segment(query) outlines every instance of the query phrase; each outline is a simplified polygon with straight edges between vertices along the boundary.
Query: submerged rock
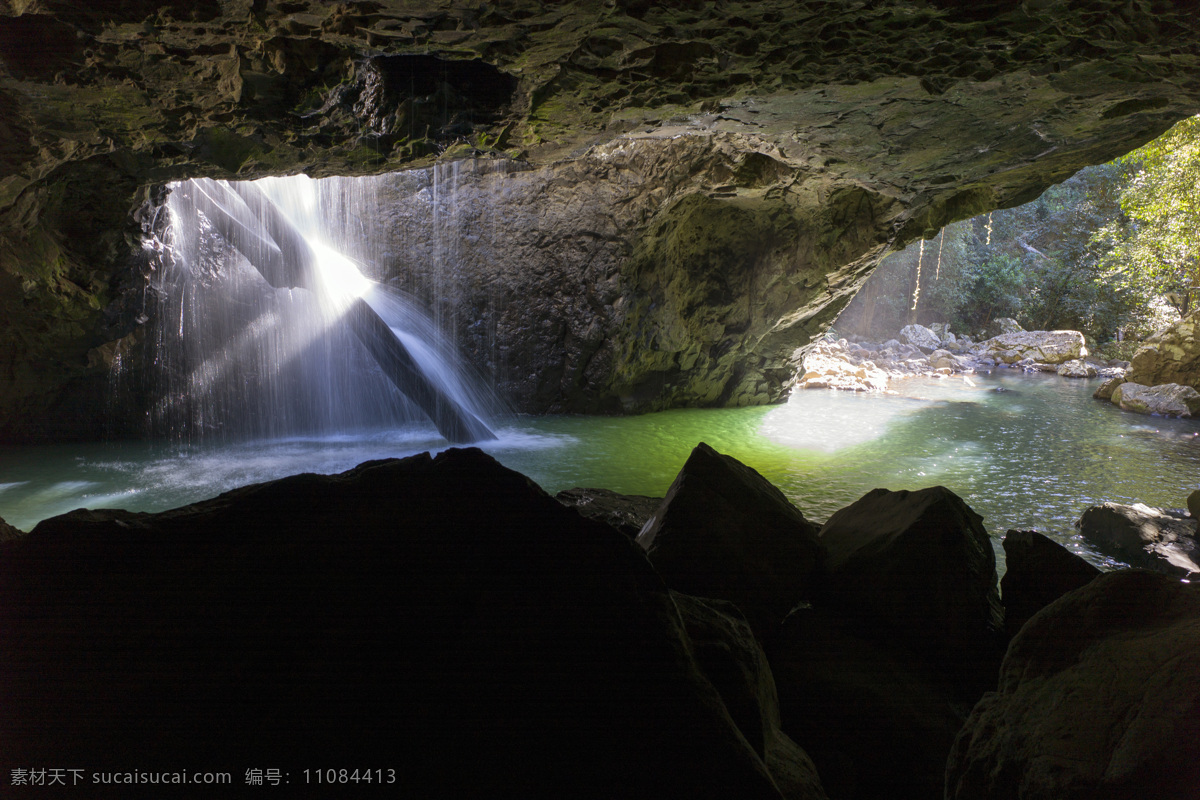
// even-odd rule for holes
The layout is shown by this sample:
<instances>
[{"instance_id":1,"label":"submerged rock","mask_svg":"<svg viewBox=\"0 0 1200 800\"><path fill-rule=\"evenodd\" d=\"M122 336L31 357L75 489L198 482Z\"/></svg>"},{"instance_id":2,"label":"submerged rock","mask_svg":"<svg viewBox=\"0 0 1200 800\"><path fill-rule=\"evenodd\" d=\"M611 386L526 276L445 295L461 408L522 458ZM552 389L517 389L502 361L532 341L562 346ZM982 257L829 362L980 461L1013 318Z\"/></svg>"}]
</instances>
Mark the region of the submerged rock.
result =
<instances>
[{"instance_id":1,"label":"submerged rock","mask_svg":"<svg viewBox=\"0 0 1200 800\"><path fill-rule=\"evenodd\" d=\"M1176 575L1187 576L1200 572L1200 545L1197 541L1197 522L1175 513L1138 503L1130 505L1107 502L1087 509L1075 524L1081 534L1096 546L1131 565Z\"/></svg>"},{"instance_id":2,"label":"submerged rock","mask_svg":"<svg viewBox=\"0 0 1200 800\"><path fill-rule=\"evenodd\" d=\"M814 764L805 751L781 730L779 697L770 665L744 617L735 605L726 601L695 597L673 592L672 596L681 614L696 660L704 674L716 688L736 725L767 766L781 793L789 800L824 800L826 795Z\"/></svg>"},{"instance_id":3,"label":"submerged rock","mask_svg":"<svg viewBox=\"0 0 1200 800\"><path fill-rule=\"evenodd\" d=\"M947 765L945 797L949 800L979 800L985 798L1154 798L1158 800L1195 800L1200 782L1200 588L1157 573L1131 570L1101 574L1087 585L1063 596L1029 621L1013 641L1003 662L998 691L986 695L974 708L956 742Z\"/></svg>"},{"instance_id":4,"label":"submerged rock","mask_svg":"<svg viewBox=\"0 0 1200 800\"><path fill-rule=\"evenodd\" d=\"M585 517L601 521L634 539L661 503L663 499L637 495L625 495L605 489L578 487L561 491L554 496L556 500L576 510Z\"/></svg>"},{"instance_id":5,"label":"submerged rock","mask_svg":"<svg viewBox=\"0 0 1200 800\"><path fill-rule=\"evenodd\" d=\"M301 475L232 491L210 501L158 514L82 510L45 521L20 540L0 543L1 674L6 678L0 737L13 764L156 764L395 765L405 793L431 797L499 795L518 785L530 796L781 797L763 761L733 724L728 709L695 660L677 605L639 547L604 524L583 518L478 450L449 450L437 455L367 463L337 476Z\"/></svg>"},{"instance_id":6,"label":"submerged rock","mask_svg":"<svg viewBox=\"0 0 1200 800\"><path fill-rule=\"evenodd\" d=\"M670 589L689 594L732 601L744 613L756 635L765 642L772 638L781 620L797 603L808 600L824 553L814 525L775 487L753 469L701 443L694 448L660 506L637 539Z\"/></svg>"},{"instance_id":7,"label":"submerged rock","mask_svg":"<svg viewBox=\"0 0 1200 800\"><path fill-rule=\"evenodd\" d=\"M1200 413L1200 393L1191 387L1177 384L1165 384L1153 386L1145 386L1129 379L1114 388L1109 400L1124 410L1139 413L1175 417L1190 417Z\"/></svg>"},{"instance_id":8,"label":"submerged rock","mask_svg":"<svg viewBox=\"0 0 1200 800\"><path fill-rule=\"evenodd\" d=\"M1102 573L1099 569L1047 537L1035 531L1009 530L1003 541L1006 560L1006 572L1001 581L1002 601L1005 608L1005 631L1012 638L1033 615L1066 593L1085 585Z\"/></svg>"},{"instance_id":9,"label":"submerged rock","mask_svg":"<svg viewBox=\"0 0 1200 800\"><path fill-rule=\"evenodd\" d=\"M851 505L836 512L820 530L820 540L827 550L827 603L856 613L903 642L972 699L993 685L1003 646L1002 620L993 547L979 515L949 490L939 486L913 491L874 490Z\"/></svg>"}]
</instances>

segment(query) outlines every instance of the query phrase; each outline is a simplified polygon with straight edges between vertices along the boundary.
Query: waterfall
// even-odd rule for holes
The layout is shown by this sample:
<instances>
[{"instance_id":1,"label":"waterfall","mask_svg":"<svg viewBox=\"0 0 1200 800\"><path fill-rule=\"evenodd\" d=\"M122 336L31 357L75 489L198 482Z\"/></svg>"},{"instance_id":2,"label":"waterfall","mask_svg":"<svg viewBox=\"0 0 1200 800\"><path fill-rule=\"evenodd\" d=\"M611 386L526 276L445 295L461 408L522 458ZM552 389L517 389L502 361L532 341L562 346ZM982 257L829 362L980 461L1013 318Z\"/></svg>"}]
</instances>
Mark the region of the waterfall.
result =
<instances>
[{"instance_id":1,"label":"waterfall","mask_svg":"<svg viewBox=\"0 0 1200 800\"><path fill-rule=\"evenodd\" d=\"M499 406L487 388L462 360L440 326L418 300L380 282L385 266L377 249L378 181L374 179L329 178L318 180L299 176L230 183L200 178L172 185L167 205L172 220L162 248L166 255L154 278L158 325L153 347L159 394L152 413L155 431L181 442L340 434L401 426L433 426L448 441L465 442L494 438L485 421Z\"/></svg>"}]
</instances>

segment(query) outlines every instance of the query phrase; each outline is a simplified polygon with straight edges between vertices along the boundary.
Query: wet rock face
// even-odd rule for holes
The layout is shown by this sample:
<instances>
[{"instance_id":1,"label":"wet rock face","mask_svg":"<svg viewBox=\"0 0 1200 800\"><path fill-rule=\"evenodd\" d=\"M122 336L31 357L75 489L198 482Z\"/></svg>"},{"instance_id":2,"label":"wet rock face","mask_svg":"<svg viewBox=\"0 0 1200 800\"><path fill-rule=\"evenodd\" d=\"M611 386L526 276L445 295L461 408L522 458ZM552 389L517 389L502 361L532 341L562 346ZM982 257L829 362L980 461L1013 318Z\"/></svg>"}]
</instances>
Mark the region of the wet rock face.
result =
<instances>
[{"instance_id":1,"label":"wet rock face","mask_svg":"<svg viewBox=\"0 0 1200 800\"><path fill-rule=\"evenodd\" d=\"M24 3L0 7L0 148L0 405L6 419L94 418L106 368L104 354L141 325L144 269L135 259L144 227L133 213L163 181L188 177L250 178L303 171L313 175L379 173L478 152L567 169L592 146L613 143L636 148L682 136L721 139L739 155L682 194L664 193L652 212L626 230L632 247L617 252L633 296L623 354L613 351L617 405L637 410L686 404L764 402L777 393L771 353L800 328L821 331L866 277L884 248L934 231L945 222L1024 201L1078 168L1128 151L1200 107L1200 36L1193 13L1180 4L977 4L735 2L715 11L694 2L553 4L525 0L480 6L382 2L336 5L268 0L264 3ZM662 166L664 183L695 174L686 156ZM762 265L787 251L795 268L785 276ZM5 436L36 433L33 421L3 430ZM739 375L731 364L741 355L751 362ZM825 299L792 296L797 286Z\"/></svg>"}]
</instances>

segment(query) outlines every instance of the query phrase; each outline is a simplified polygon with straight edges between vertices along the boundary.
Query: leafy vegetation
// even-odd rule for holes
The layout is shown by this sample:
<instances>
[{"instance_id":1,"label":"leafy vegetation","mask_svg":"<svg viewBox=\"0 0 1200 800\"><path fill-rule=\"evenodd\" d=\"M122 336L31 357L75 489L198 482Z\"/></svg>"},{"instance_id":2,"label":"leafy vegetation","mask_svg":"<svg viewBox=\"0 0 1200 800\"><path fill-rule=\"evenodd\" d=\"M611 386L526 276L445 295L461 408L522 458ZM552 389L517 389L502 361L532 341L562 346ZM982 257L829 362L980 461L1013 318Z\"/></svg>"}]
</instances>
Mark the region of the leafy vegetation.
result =
<instances>
[{"instance_id":1,"label":"leafy vegetation","mask_svg":"<svg viewBox=\"0 0 1200 800\"><path fill-rule=\"evenodd\" d=\"M1013 317L1028 329L1075 329L1100 342L1143 337L1170 320L1162 314L1168 303L1179 313L1186 313L1200 303L1200 116L1180 122L1164 136L1111 163L1085 169L1028 204L953 224L934 238L889 256L836 324L839 330L877 338L893 336L904 324L945 322L956 332L982 337L996 318Z\"/></svg>"}]
</instances>

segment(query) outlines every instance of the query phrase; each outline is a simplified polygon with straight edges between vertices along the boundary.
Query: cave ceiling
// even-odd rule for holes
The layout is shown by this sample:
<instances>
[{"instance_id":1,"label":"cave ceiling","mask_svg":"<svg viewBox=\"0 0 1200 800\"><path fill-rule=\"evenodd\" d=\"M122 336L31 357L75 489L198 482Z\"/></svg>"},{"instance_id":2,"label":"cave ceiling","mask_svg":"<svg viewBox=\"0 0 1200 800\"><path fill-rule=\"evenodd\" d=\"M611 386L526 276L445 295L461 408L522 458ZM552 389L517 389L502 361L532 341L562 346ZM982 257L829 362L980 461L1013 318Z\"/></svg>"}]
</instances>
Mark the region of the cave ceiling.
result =
<instances>
[{"instance_id":1,"label":"cave ceiling","mask_svg":"<svg viewBox=\"0 0 1200 800\"><path fill-rule=\"evenodd\" d=\"M932 234L949 221L1026 201L1081 168L1123 154L1200 109L1200 18L1190 0L1038 0L959 3L949 0L827 1L416 2L377 0L331 4L292 0L198 0L194 2L0 0L0 309L0 408L41 395L32 364L59 383L98 369L95 347L127 333L131 323L117 296L130 289L120 267L140 242L136 211L163 182L189 177L248 178L282 174L374 174L465 156L501 156L543 168L649 142L706 139L733 153L724 173L672 185L718 198L796 192L819 204L853 190L870 201L869 232L838 258L855 263L859 283L880 249Z\"/></svg>"}]
</instances>

